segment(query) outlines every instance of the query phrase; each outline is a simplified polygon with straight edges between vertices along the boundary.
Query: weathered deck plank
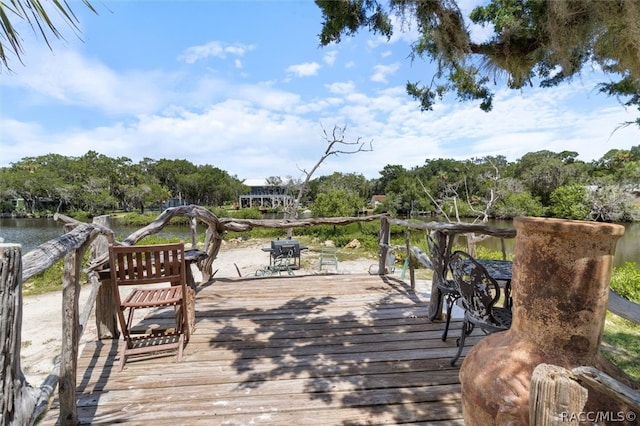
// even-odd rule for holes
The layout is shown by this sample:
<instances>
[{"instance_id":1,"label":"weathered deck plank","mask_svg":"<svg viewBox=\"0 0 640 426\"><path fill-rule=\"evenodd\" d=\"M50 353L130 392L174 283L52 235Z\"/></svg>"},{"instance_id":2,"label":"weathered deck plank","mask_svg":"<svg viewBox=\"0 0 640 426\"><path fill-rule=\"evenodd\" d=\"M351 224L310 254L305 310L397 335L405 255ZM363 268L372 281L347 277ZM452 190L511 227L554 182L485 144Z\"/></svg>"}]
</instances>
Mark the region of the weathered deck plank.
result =
<instances>
[{"instance_id":1,"label":"weathered deck plank","mask_svg":"<svg viewBox=\"0 0 640 426\"><path fill-rule=\"evenodd\" d=\"M127 362L124 372L117 372L117 343L109 340L87 345L79 357L78 404L80 421L84 424L111 424L115 423L169 425L253 424L340 425L420 423L439 425L462 425L458 368L451 367L449 362L456 349L455 338L461 324L454 320L450 340L441 342L442 324L429 322L427 314L428 299L398 280L369 276L338 275L264 279L217 280L201 287L196 300L196 330L185 350L183 362L176 363L174 354ZM41 424L55 424L58 416L56 400ZM146 321L161 324L172 312L158 312ZM470 346L480 338L473 336L466 340Z\"/></svg>"}]
</instances>

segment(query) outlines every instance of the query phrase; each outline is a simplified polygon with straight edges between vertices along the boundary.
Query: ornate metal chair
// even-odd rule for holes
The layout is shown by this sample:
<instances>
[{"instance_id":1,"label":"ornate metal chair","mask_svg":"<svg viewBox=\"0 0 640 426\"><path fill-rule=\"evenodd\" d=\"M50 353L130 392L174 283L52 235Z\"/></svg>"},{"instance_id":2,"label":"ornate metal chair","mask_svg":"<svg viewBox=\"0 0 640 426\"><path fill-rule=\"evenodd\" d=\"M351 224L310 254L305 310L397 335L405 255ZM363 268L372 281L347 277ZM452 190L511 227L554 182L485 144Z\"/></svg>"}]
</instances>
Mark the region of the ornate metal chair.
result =
<instances>
[{"instance_id":1,"label":"ornate metal chair","mask_svg":"<svg viewBox=\"0 0 640 426\"><path fill-rule=\"evenodd\" d=\"M438 296L441 301L443 298L446 305L446 319L445 328L441 339L446 342L453 306L460 295L457 287L454 281L447 278L448 270L446 254L441 251L438 245L431 235L427 235L428 256L434 272L433 278L438 290ZM435 314L431 319L435 319Z\"/></svg>"},{"instance_id":2,"label":"ornate metal chair","mask_svg":"<svg viewBox=\"0 0 640 426\"><path fill-rule=\"evenodd\" d=\"M510 328L512 320L511 310L507 308L494 306L500 298L500 288L498 284L489 274L483 266L467 253L462 251L455 251L449 259L449 266L455 283L460 294L460 298L458 302L464 310L464 320L460 337L457 341L458 351L451 361L453 367L462 352L466 336L470 334L476 326L480 328L487 334L500 331L504 331Z\"/></svg>"}]
</instances>

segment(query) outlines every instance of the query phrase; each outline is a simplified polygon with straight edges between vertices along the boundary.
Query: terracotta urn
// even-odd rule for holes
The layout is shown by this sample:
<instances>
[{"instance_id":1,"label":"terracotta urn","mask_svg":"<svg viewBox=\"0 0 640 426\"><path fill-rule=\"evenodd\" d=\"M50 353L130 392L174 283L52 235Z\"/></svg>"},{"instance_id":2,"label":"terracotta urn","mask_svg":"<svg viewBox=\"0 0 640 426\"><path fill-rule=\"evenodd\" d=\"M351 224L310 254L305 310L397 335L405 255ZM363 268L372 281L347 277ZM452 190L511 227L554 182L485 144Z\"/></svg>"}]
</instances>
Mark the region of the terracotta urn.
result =
<instances>
[{"instance_id":1,"label":"terracotta urn","mask_svg":"<svg viewBox=\"0 0 640 426\"><path fill-rule=\"evenodd\" d=\"M594 366L606 372L611 371L611 366L598 354L603 332L614 254L617 241L624 233L624 227L619 225L543 218L520 217L513 220L517 231L512 282L513 308L513 322L510 330L487 336L471 349L461 365L460 374L465 424L483 426L500 424L525 425L529 423L529 389L532 372L539 363L547 363L569 368L580 366ZM602 401L591 391L587 405L592 410L600 408L611 410L610 402Z\"/></svg>"}]
</instances>

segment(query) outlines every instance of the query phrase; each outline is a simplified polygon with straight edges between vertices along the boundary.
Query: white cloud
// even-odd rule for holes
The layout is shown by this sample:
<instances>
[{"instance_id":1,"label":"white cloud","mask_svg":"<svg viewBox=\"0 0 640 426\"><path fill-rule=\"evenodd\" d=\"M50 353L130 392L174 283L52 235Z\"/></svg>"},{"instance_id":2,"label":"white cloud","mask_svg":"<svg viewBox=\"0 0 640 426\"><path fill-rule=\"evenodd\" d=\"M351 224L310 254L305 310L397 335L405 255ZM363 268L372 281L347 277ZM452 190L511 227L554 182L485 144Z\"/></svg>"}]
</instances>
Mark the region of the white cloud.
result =
<instances>
[{"instance_id":1,"label":"white cloud","mask_svg":"<svg viewBox=\"0 0 640 426\"><path fill-rule=\"evenodd\" d=\"M374 72L369 80L382 83L387 83L387 77L397 72L401 65L395 62L394 64L384 65L375 65L373 68Z\"/></svg>"},{"instance_id":2,"label":"white cloud","mask_svg":"<svg viewBox=\"0 0 640 426\"><path fill-rule=\"evenodd\" d=\"M179 79L179 74L154 71L125 71L118 74L101 62L86 57L73 50L61 50L54 53L41 49L41 54L19 73L14 74L2 79L2 85L25 90L29 97L23 101L38 105L54 102L70 106L78 106L100 110L110 114L128 114L152 111L161 107L172 94L160 89L166 82Z\"/></svg>"},{"instance_id":3,"label":"white cloud","mask_svg":"<svg viewBox=\"0 0 640 426\"><path fill-rule=\"evenodd\" d=\"M471 22L471 20L467 20L467 29L469 32L471 40L477 43L485 42L493 35L494 31L493 25L491 24L484 26ZM478 6L483 6L483 0L459 0L458 5L463 15L468 16L471 11Z\"/></svg>"},{"instance_id":4,"label":"white cloud","mask_svg":"<svg viewBox=\"0 0 640 426\"><path fill-rule=\"evenodd\" d=\"M162 114L141 114L137 117L94 129L51 131L36 124L3 119L3 166L22 157L44 155L50 152L75 156L92 149L113 157L126 156L137 162L144 158L184 158L196 164L211 164L241 178L288 174L298 178L299 169L313 166L326 146L320 125L329 131L336 125L347 125L346 141L373 141L374 152L333 157L324 162L317 175L329 174L335 172L358 173L373 179L387 164L399 164L408 169L424 164L425 159L446 158L465 159L490 155L503 155L513 162L526 153L543 149L577 151L584 161L599 158L611 148L628 149L637 143L640 131L632 126L611 134L618 123L635 117L617 106L597 107L583 114L561 107L563 101L581 89L564 88L554 94L550 91L537 91L526 96L514 92L500 91L494 111L486 114L473 104L439 104L433 111L421 113L416 102L408 97L400 85L369 94L356 92L352 82L328 84L330 95L309 100L297 94L257 85L231 86L221 101L209 101L206 108L167 107Z\"/></svg>"},{"instance_id":5,"label":"white cloud","mask_svg":"<svg viewBox=\"0 0 640 426\"><path fill-rule=\"evenodd\" d=\"M218 41L213 41L203 45L188 47L178 58L179 60L191 64L209 57L214 57L224 59L229 55L234 56L244 56L248 51L253 50L256 46L241 44L229 44Z\"/></svg>"},{"instance_id":6,"label":"white cloud","mask_svg":"<svg viewBox=\"0 0 640 426\"><path fill-rule=\"evenodd\" d=\"M333 66L335 63L337 58L338 52L337 50L331 50L326 53L323 57L324 62L329 66Z\"/></svg>"},{"instance_id":7,"label":"white cloud","mask_svg":"<svg viewBox=\"0 0 640 426\"><path fill-rule=\"evenodd\" d=\"M218 44L190 52L193 62L211 56L231 58L237 67L248 67L247 74L262 81L252 81L238 72L225 76L210 69L197 75L194 66L180 72L122 69L72 50L57 48L53 54L44 48L38 56L31 48L27 66L15 74L3 76L0 85L12 94L11 109L5 108L0 117L0 165L7 165L24 157L55 153L72 156L81 155L91 149L112 157L127 156L137 162L143 158L184 158L196 164L211 164L242 178L289 174L298 177L299 169L313 166L326 147L320 124L329 131L336 125L347 125L346 140L373 141L374 152L330 157L320 168L318 175L340 172L357 172L373 179L387 164L399 164L409 168L422 165L427 158L449 158L464 159L489 155L504 155L512 162L528 152L544 149L577 151L584 161L599 158L611 148L627 149L638 144L640 130L633 126L612 133L620 122L635 120L634 110L626 111L614 102L590 92L590 82L542 90L497 91L492 113L483 113L475 103L458 103L449 98L439 103L429 112L420 112L418 103L407 95L404 86L404 62L375 66L371 80L385 85L370 84L366 75L348 69L379 58L391 49L405 49L401 44L373 54L355 50L346 57L344 43L340 47L340 54L349 59L338 75L322 81L325 72L294 91L284 89L282 66L264 73L243 63L243 55L249 50L247 46ZM52 123L46 112L51 105L84 107L80 115L95 114L100 125L83 129L71 113L67 124ZM335 64L337 49L311 57L316 60L291 66L286 71L296 77L317 75L323 65ZM46 111L41 115L31 114L31 110ZM168 63L164 69L170 70L176 63ZM326 66L327 73L337 71Z\"/></svg>"},{"instance_id":8,"label":"white cloud","mask_svg":"<svg viewBox=\"0 0 640 426\"><path fill-rule=\"evenodd\" d=\"M321 66L316 62L308 62L306 63L298 64L289 66L286 70L286 72L294 75L298 78L311 76L316 75Z\"/></svg>"},{"instance_id":9,"label":"white cloud","mask_svg":"<svg viewBox=\"0 0 640 426\"><path fill-rule=\"evenodd\" d=\"M346 82L337 82L325 85L330 92L336 94L346 94L353 93L355 89L355 84L351 81Z\"/></svg>"}]
</instances>

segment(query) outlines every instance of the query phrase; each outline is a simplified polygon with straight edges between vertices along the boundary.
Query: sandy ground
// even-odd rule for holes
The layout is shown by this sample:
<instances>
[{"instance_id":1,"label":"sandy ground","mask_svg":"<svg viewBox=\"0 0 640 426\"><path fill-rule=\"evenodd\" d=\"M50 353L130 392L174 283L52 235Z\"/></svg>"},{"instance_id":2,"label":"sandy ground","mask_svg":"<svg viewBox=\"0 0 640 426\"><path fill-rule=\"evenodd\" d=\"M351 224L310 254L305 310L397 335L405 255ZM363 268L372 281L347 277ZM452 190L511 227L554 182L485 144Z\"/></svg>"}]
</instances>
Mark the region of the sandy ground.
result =
<instances>
[{"instance_id":1,"label":"sandy ground","mask_svg":"<svg viewBox=\"0 0 640 426\"><path fill-rule=\"evenodd\" d=\"M32 386L39 387L53 368L56 356L60 353L62 305L62 292L54 292L41 295L25 297L23 301L23 317L21 359L21 367L28 381ZM261 250L268 242L238 240L224 243L213 265L214 278L238 277L238 270L242 276L254 276L256 271L265 267L269 262L269 254ZM297 275L328 273L353 274L368 274L371 266L376 270L375 259L358 257L357 253L361 250L354 249L354 260L339 261L338 270L324 267L322 271L318 271L318 252L303 251L301 269L294 272ZM92 316L81 339L81 347L84 342L96 340L95 322ZM88 297L90 288L87 286L82 288L80 295L80 309L81 313ZM419 291L425 291L430 286L430 282L418 280ZM197 282L202 276L194 265L193 270ZM396 265L396 277L401 274L402 265Z\"/></svg>"}]
</instances>

